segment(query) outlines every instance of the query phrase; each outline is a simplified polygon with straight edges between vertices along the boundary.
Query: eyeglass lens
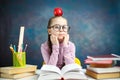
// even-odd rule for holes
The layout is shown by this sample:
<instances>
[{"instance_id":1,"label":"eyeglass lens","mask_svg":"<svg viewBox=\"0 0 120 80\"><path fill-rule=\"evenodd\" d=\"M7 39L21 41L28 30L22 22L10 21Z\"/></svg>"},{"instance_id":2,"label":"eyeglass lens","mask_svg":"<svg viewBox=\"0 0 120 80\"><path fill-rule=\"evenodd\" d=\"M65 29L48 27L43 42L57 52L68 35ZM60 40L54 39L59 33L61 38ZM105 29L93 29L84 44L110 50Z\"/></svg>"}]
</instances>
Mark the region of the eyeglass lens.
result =
<instances>
[{"instance_id":1,"label":"eyeglass lens","mask_svg":"<svg viewBox=\"0 0 120 80\"><path fill-rule=\"evenodd\" d=\"M69 27L70 26L64 25L65 26L58 25L54 25L53 28L54 30L59 31L62 29L64 31L68 31Z\"/></svg>"}]
</instances>

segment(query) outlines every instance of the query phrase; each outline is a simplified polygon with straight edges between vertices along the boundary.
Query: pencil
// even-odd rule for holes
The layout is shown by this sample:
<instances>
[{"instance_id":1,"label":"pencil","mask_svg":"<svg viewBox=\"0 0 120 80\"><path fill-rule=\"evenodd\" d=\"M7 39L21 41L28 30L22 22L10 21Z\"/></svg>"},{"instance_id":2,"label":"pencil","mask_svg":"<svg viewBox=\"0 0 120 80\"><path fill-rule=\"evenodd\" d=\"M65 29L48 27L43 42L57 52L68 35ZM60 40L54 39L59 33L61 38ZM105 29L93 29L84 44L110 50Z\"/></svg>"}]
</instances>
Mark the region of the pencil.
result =
<instances>
[{"instance_id":1,"label":"pencil","mask_svg":"<svg viewBox=\"0 0 120 80\"><path fill-rule=\"evenodd\" d=\"M13 48L14 47L9 46L11 47L9 47L12 53L14 53L15 52Z\"/></svg>"}]
</instances>

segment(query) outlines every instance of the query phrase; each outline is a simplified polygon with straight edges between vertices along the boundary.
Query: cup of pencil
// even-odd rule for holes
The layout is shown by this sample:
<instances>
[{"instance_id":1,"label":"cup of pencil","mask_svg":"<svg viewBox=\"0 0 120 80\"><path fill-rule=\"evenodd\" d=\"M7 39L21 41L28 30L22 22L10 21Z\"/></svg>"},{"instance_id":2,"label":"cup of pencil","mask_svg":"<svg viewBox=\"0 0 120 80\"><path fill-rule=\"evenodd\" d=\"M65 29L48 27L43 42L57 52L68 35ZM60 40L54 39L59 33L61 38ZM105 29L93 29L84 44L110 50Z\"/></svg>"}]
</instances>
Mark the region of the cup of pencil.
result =
<instances>
[{"instance_id":1,"label":"cup of pencil","mask_svg":"<svg viewBox=\"0 0 120 80\"><path fill-rule=\"evenodd\" d=\"M13 66L16 67L24 67L26 64L26 52L14 52L13 55Z\"/></svg>"},{"instance_id":2,"label":"cup of pencil","mask_svg":"<svg viewBox=\"0 0 120 80\"><path fill-rule=\"evenodd\" d=\"M25 67L26 65L26 52L24 51L16 52L15 47L14 49L11 45L10 47L11 52L12 50L13 62L13 66L16 67Z\"/></svg>"}]
</instances>

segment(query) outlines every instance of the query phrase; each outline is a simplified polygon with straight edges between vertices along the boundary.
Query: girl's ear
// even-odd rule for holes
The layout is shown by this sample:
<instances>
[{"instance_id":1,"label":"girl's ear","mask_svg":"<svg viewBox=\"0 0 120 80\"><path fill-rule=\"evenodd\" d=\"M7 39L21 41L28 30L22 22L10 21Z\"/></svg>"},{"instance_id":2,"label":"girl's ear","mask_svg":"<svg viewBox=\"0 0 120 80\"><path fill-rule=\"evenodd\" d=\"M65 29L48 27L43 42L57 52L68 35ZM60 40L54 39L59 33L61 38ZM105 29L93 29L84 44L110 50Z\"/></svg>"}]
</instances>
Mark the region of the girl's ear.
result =
<instances>
[{"instance_id":1,"label":"girl's ear","mask_svg":"<svg viewBox=\"0 0 120 80\"><path fill-rule=\"evenodd\" d=\"M48 30L48 34L51 34L51 30L49 28Z\"/></svg>"}]
</instances>

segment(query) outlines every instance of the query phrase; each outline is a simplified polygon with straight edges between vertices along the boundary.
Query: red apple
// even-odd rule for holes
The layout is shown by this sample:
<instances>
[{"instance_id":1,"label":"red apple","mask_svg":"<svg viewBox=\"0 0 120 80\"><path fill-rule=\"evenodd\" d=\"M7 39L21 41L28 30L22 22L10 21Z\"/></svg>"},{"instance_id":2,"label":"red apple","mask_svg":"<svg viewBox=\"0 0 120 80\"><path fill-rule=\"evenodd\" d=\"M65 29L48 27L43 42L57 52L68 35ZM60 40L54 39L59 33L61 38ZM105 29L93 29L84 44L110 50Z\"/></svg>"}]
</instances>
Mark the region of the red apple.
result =
<instances>
[{"instance_id":1,"label":"red apple","mask_svg":"<svg viewBox=\"0 0 120 80\"><path fill-rule=\"evenodd\" d=\"M62 8L58 8L60 7L54 9L54 15L57 16L62 16L63 14Z\"/></svg>"}]
</instances>

